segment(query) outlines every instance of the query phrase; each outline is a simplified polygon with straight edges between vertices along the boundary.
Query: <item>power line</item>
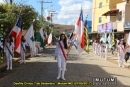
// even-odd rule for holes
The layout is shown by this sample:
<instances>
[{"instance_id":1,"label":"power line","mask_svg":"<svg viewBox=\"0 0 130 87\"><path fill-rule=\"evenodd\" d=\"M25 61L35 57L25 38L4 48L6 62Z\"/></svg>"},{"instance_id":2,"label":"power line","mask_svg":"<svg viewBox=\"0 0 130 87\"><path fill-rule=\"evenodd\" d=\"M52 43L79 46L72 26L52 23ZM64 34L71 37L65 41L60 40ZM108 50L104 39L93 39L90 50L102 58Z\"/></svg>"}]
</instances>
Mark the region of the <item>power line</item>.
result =
<instances>
[{"instance_id":1,"label":"power line","mask_svg":"<svg viewBox=\"0 0 130 87\"><path fill-rule=\"evenodd\" d=\"M112 4L111 4L103 6L102 7L101 9L104 7L110 6L118 4L119 3L114 3ZM96 8L84 9L82 9L83 11L86 10L99 9L101 8L97 7ZM55 10L58 11L80 11L80 9L78 10Z\"/></svg>"}]
</instances>

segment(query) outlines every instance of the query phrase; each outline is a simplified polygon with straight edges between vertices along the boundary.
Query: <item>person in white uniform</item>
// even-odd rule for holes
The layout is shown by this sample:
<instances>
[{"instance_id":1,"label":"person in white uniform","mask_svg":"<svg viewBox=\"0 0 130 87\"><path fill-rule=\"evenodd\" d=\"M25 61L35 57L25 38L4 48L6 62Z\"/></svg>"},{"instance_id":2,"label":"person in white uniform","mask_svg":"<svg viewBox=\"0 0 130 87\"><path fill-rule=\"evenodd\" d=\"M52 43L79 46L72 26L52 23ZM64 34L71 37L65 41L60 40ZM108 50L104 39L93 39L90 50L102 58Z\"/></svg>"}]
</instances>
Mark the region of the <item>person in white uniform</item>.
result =
<instances>
[{"instance_id":1,"label":"person in white uniform","mask_svg":"<svg viewBox=\"0 0 130 87\"><path fill-rule=\"evenodd\" d=\"M0 55L1 57L3 53L1 53L3 49L3 44L0 40Z\"/></svg>"},{"instance_id":2,"label":"person in white uniform","mask_svg":"<svg viewBox=\"0 0 130 87\"><path fill-rule=\"evenodd\" d=\"M103 57L103 42L101 40L100 45L100 57Z\"/></svg>"},{"instance_id":3,"label":"person in white uniform","mask_svg":"<svg viewBox=\"0 0 130 87\"><path fill-rule=\"evenodd\" d=\"M10 41L10 37L7 37L5 41L4 50L5 55L7 60L7 70L10 70L8 69L12 70L12 60L14 49L14 44Z\"/></svg>"},{"instance_id":4,"label":"person in white uniform","mask_svg":"<svg viewBox=\"0 0 130 87\"><path fill-rule=\"evenodd\" d=\"M26 41L23 35L21 38L21 60L20 64L24 63L25 65L26 61L25 63L25 58L26 46L25 48L26 44Z\"/></svg>"},{"instance_id":5,"label":"person in white uniform","mask_svg":"<svg viewBox=\"0 0 130 87\"><path fill-rule=\"evenodd\" d=\"M124 67L124 63L123 65L124 59L124 48L123 41L122 39L119 43L118 47L117 51L118 49L117 54L118 52L118 62L120 68L121 66Z\"/></svg>"},{"instance_id":6,"label":"person in white uniform","mask_svg":"<svg viewBox=\"0 0 130 87\"><path fill-rule=\"evenodd\" d=\"M67 52L66 52L68 48L67 43L67 39L65 35L65 34L62 33L60 36L60 41L57 42L55 52L55 58L57 59L58 67L58 75L57 79L60 79L61 75L61 69L62 71L62 80L65 80L64 76L65 72L65 70L66 64L65 66Z\"/></svg>"},{"instance_id":7,"label":"person in white uniform","mask_svg":"<svg viewBox=\"0 0 130 87\"><path fill-rule=\"evenodd\" d=\"M126 64L130 56L130 47L127 43L125 49L125 56L126 54L125 58Z\"/></svg>"},{"instance_id":8,"label":"person in white uniform","mask_svg":"<svg viewBox=\"0 0 130 87\"><path fill-rule=\"evenodd\" d=\"M92 42L93 53L95 53L95 46L96 40L94 40L93 44Z\"/></svg>"},{"instance_id":9,"label":"person in white uniform","mask_svg":"<svg viewBox=\"0 0 130 87\"><path fill-rule=\"evenodd\" d=\"M105 48L105 60L109 59L108 58L108 51L109 45L108 41L106 41Z\"/></svg>"}]
</instances>

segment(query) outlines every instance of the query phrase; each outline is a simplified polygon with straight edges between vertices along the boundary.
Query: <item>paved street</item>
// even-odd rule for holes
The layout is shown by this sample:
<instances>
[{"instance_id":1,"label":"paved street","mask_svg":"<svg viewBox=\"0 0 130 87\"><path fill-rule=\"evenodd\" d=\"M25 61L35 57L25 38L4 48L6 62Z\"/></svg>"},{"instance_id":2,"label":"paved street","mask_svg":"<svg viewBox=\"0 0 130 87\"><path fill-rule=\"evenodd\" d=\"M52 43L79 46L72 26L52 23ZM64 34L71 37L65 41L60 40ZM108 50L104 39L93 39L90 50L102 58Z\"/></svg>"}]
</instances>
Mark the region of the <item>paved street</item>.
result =
<instances>
[{"instance_id":1,"label":"paved street","mask_svg":"<svg viewBox=\"0 0 130 87\"><path fill-rule=\"evenodd\" d=\"M109 58L109 60L105 61L104 58L100 58L100 57L90 52L90 54L85 53L85 52L79 55L75 49L76 48L72 48L72 51L71 49L70 54L67 61L67 70L65 74L65 81L60 80L56 80L57 74L57 63L54 59L52 53L53 55L55 46L52 46L45 49L43 53L41 53L36 57L26 59L27 63L25 64L20 65L19 62L14 64L13 66L13 70L11 71L4 71L0 72L0 73L4 75L0 78L0 87L63 87L61 86L65 87L130 87L130 69L126 68L119 68L118 65L114 59L112 62L112 58ZM103 86L97 85L85 85L88 84L95 84L91 82L94 80L93 77L107 78L117 77L117 85L101 85ZM67 83L70 82L70 84L71 85L62 85ZM82 83L83 84L84 81L84 85L77 85ZM71 83L71 82L73 82L73 86ZM45 85L48 83L49 83L49 85ZM56 85L54 85L52 84L56 84ZM57 85L57 84L61 84L59 85Z\"/></svg>"}]
</instances>

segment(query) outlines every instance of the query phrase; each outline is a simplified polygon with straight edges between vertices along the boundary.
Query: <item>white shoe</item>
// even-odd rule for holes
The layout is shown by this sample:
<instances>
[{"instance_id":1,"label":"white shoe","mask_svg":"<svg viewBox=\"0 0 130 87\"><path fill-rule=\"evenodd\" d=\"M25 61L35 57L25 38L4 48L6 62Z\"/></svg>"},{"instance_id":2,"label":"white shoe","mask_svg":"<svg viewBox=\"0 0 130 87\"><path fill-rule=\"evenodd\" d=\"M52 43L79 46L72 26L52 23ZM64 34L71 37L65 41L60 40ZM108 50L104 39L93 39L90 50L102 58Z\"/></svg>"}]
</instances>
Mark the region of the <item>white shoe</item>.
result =
<instances>
[{"instance_id":1,"label":"white shoe","mask_svg":"<svg viewBox=\"0 0 130 87\"><path fill-rule=\"evenodd\" d=\"M9 69L12 70L12 68Z\"/></svg>"},{"instance_id":2,"label":"white shoe","mask_svg":"<svg viewBox=\"0 0 130 87\"><path fill-rule=\"evenodd\" d=\"M58 76L57 79L58 81L60 78L60 76Z\"/></svg>"},{"instance_id":3,"label":"white shoe","mask_svg":"<svg viewBox=\"0 0 130 87\"><path fill-rule=\"evenodd\" d=\"M6 69L9 70L9 68Z\"/></svg>"},{"instance_id":4,"label":"white shoe","mask_svg":"<svg viewBox=\"0 0 130 87\"><path fill-rule=\"evenodd\" d=\"M21 65L23 62L20 62Z\"/></svg>"},{"instance_id":5,"label":"white shoe","mask_svg":"<svg viewBox=\"0 0 130 87\"><path fill-rule=\"evenodd\" d=\"M121 65L117 66L120 67L121 67Z\"/></svg>"},{"instance_id":6,"label":"white shoe","mask_svg":"<svg viewBox=\"0 0 130 87\"><path fill-rule=\"evenodd\" d=\"M65 80L64 76L63 78L62 76L62 80Z\"/></svg>"},{"instance_id":7,"label":"white shoe","mask_svg":"<svg viewBox=\"0 0 130 87\"><path fill-rule=\"evenodd\" d=\"M124 67L124 65L121 66Z\"/></svg>"}]
</instances>

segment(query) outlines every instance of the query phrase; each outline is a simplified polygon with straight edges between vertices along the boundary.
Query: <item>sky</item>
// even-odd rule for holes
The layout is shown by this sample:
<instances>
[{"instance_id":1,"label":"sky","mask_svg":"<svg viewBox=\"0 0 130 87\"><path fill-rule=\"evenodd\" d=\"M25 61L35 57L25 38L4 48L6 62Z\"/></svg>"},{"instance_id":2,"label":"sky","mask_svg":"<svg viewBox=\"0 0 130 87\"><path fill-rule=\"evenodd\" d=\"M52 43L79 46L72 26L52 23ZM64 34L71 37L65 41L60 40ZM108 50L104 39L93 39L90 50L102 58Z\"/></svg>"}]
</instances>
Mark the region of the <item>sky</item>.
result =
<instances>
[{"instance_id":1,"label":"sky","mask_svg":"<svg viewBox=\"0 0 130 87\"><path fill-rule=\"evenodd\" d=\"M64 24L71 25L75 25L77 19L80 13L81 7L82 5L83 13L84 20L85 20L87 16L88 14L88 16L87 20L91 20L92 14L91 15L92 11L92 0L43 0L45 2L50 2L52 1L52 3L44 3L43 6L44 9L43 12L44 17L47 17L48 15L48 11L55 11L55 14L53 16L53 23ZM17 3L24 4L32 5L39 14L41 14L41 4L40 2L41 0L12 0ZM0 2L6 1L4 0L0 0ZM6 0L8 1L10 0ZM52 5L54 6L51 6Z\"/></svg>"}]
</instances>

